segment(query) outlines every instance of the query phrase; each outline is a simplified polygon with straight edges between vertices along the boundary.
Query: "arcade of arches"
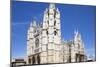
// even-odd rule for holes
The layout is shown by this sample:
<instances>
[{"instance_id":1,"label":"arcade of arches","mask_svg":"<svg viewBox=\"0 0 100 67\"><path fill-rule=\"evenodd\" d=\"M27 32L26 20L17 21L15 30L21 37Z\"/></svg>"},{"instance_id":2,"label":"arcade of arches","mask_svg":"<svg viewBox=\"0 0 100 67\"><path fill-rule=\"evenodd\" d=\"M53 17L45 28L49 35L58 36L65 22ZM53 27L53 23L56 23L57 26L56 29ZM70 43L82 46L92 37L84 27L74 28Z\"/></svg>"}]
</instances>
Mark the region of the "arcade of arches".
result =
<instances>
[{"instance_id":1,"label":"arcade of arches","mask_svg":"<svg viewBox=\"0 0 100 67\"><path fill-rule=\"evenodd\" d=\"M28 61L29 64L40 64L40 55L38 54L33 55L29 56Z\"/></svg>"}]
</instances>

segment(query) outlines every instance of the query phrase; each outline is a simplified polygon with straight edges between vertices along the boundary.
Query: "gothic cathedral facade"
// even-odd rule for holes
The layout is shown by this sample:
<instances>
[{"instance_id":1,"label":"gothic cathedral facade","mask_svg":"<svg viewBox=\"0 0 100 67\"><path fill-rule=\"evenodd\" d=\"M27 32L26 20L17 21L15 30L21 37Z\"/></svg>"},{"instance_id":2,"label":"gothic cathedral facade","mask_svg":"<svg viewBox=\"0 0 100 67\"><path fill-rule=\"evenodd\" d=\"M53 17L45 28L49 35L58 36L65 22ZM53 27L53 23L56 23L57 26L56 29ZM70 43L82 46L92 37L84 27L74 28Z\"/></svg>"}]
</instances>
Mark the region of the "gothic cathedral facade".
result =
<instances>
[{"instance_id":1,"label":"gothic cathedral facade","mask_svg":"<svg viewBox=\"0 0 100 67\"><path fill-rule=\"evenodd\" d=\"M28 28L27 39L27 64L41 64L56 63L60 63L75 62L85 61L85 57L86 57L84 50L84 44L81 38L81 36L78 31L75 32L75 36L73 40L71 41L67 41L69 42L62 41L61 36L61 28L60 17L60 13L59 9L55 7L55 4L50 4L48 9L47 7L45 11L44 10L43 23L37 24L36 25L36 21L33 21L30 25L29 30Z\"/></svg>"}]
</instances>

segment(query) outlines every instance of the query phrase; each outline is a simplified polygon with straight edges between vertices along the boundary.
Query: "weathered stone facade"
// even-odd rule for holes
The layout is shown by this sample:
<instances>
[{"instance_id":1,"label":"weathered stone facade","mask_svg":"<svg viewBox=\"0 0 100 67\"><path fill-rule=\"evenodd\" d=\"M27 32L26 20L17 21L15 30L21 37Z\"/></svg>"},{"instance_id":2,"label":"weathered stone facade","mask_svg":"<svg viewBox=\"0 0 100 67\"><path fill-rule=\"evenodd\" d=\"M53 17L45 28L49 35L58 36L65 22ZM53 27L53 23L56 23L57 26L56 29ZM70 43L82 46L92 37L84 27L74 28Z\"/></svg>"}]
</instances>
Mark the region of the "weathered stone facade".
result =
<instances>
[{"instance_id":1,"label":"weathered stone facade","mask_svg":"<svg viewBox=\"0 0 100 67\"><path fill-rule=\"evenodd\" d=\"M40 64L55 63L60 63L75 62L79 62L81 61L79 60L84 61L84 55L85 57L84 49L84 45L82 41L81 36L78 32L79 31L75 32L75 36L73 40L71 41L62 41L61 36L61 28L60 17L60 13L59 9L55 7L55 4L50 4L48 9L47 7L46 10L44 12L43 23L41 23L37 25L36 22L37 21L33 21L30 25L29 30L28 28L27 41L27 64Z\"/></svg>"}]
</instances>

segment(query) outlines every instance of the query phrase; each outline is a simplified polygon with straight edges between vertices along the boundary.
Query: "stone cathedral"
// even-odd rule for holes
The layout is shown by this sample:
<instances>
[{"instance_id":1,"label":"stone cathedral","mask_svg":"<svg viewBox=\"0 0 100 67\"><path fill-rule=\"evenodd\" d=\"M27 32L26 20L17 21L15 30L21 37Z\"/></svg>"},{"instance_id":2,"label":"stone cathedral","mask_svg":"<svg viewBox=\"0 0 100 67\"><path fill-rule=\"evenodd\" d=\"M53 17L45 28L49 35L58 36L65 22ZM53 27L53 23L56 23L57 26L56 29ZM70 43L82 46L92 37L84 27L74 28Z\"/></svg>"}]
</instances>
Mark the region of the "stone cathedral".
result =
<instances>
[{"instance_id":1,"label":"stone cathedral","mask_svg":"<svg viewBox=\"0 0 100 67\"><path fill-rule=\"evenodd\" d=\"M55 4L51 3L53 4L50 4L48 8L45 9L43 19L43 23L36 24L38 23L35 21L34 21L31 23L27 33L27 64L44 64L57 63L61 63L76 62L84 62L86 59L86 57L84 49L84 44L81 38L81 34L77 31L74 32L74 36L73 40L67 41L63 41L61 37L61 26L60 17L60 13L59 9L55 7Z\"/></svg>"}]
</instances>

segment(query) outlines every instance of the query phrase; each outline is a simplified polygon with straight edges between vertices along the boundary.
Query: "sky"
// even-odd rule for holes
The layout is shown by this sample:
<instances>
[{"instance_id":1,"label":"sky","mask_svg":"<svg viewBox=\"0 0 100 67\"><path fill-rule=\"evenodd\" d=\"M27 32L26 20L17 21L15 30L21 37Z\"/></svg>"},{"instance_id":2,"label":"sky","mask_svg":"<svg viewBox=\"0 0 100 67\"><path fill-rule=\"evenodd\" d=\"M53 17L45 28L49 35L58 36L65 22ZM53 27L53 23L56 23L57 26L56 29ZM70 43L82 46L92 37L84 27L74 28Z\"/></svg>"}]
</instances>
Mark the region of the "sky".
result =
<instances>
[{"instance_id":1,"label":"sky","mask_svg":"<svg viewBox=\"0 0 100 67\"><path fill-rule=\"evenodd\" d=\"M55 4L56 6L56 8L58 8L60 12L61 16L60 21L61 19L61 38L64 40L72 40L74 36L74 30L77 29L78 29L78 30L82 37L83 41L85 45L85 50L87 51L85 51L88 56L90 56L90 55L95 57L95 48L96 44L95 42L96 34L95 36L96 32L95 28L96 24L96 7L94 6L82 5L66 4ZM31 22L34 20L36 20L37 23L43 22L43 14L45 9L49 7L49 3L32 2L13 1L11 7L11 54L12 58L24 57L26 56L27 42L27 31Z\"/></svg>"}]
</instances>

